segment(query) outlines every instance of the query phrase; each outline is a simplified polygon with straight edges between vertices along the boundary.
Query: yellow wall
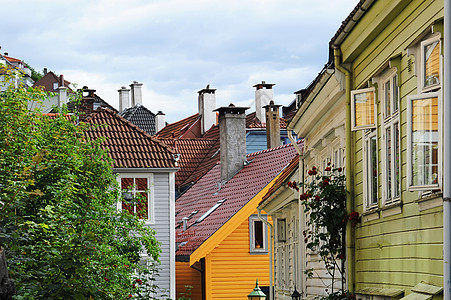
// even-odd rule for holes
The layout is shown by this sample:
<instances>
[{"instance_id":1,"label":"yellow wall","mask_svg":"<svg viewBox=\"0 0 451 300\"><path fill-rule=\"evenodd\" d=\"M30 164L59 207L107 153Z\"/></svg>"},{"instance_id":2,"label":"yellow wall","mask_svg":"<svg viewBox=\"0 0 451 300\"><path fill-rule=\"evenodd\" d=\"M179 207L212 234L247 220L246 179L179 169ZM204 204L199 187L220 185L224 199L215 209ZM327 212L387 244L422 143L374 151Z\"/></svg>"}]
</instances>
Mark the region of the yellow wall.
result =
<instances>
[{"instance_id":1,"label":"yellow wall","mask_svg":"<svg viewBox=\"0 0 451 300\"><path fill-rule=\"evenodd\" d=\"M184 296L193 300L198 300L202 299L201 282L201 272L194 269L189 266L189 262L176 262L176 294L177 298ZM189 291L185 290L187 285L194 287Z\"/></svg>"},{"instance_id":2,"label":"yellow wall","mask_svg":"<svg viewBox=\"0 0 451 300\"><path fill-rule=\"evenodd\" d=\"M269 286L269 255L253 255L249 253L249 221L247 217L240 225L211 252L205 257L206 265L206 291L207 299L235 299L240 300L247 299L246 296L254 289L257 278L260 286ZM268 230L268 240L269 238L269 228ZM269 249L269 239L268 241L268 251Z\"/></svg>"}]
</instances>

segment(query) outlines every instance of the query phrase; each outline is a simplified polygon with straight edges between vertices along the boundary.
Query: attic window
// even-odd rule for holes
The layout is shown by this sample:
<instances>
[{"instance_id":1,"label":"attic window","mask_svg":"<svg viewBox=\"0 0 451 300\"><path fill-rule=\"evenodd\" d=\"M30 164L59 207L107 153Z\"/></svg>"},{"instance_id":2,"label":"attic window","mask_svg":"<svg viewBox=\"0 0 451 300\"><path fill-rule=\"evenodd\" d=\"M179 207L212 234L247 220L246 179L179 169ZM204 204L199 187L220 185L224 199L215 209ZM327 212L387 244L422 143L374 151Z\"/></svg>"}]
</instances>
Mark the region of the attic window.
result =
<instances>
[{"instance_id":1,"label":"attic window","mask_svg":"<svg viewBox=\"0 0 451 300\"><path fill-rule=\"evenodd\" d=\"M53 89L56 90L57 90L59 86L58 82L54 82L53 85Z\"/></svg>"},{"instance_id":2,"label":"attic window","mask_svg":"<svg viewBox=\"0 0 451 300\"><path fill-rule=\"evenodd\" d=\"M197 220L196 221L195 223L199 223L201 222L207 217L220 206L228 199L222 199L224 200L220 200L204 214Z\"/></svg>"}]
</instances>

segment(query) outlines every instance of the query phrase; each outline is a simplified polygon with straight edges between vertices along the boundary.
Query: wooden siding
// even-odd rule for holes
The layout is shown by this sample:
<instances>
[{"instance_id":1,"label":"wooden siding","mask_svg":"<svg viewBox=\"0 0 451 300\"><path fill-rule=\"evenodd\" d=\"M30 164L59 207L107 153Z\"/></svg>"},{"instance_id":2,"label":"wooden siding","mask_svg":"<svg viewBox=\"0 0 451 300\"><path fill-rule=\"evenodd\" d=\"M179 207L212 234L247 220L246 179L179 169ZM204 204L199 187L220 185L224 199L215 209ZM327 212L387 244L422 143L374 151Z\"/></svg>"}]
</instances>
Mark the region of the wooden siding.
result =
<instances>
[{"instance_id":1,"label":"wooden siding","mask_svg":"<svg viewBox=\"0 0 451 300\"><path fill-rule=\"evenodd\" d=\"M400 89L401 181L401 205L386 209L382 205L382 166L382 135L383 129L381 94L377 100L378 188L379 209L370 215L364 215L362 223L358 225L355 231L355 290L368 287L400 288L408 295L412 287L422 281L439 286L443 285L443 272L442 249L443 244L442 209L440 205L430 205L429 209L421 209L422 203L440 203L436 198L422 199L418 192L407 192L407 181L407 95L421 93L417 87L420 71L417 67L420 56L407 56L407 47L416 42L421 42L417 39L437 20L443 17L443 1L424 0L404 1L380 0L368 11L367 16L354 28L353 32L343 44L343 56L352 66L354 88L364 87L371 78L387 68L389 59L401 53ZM353 132L353 139L354 191L356 208L360 213L364 213L363 177L363 131ZM373 28L379 28L378 21L385 24L377 35L371 35L369 29L370 21L375 23ZM369 36L373 39L362 48L356 45ZM383 15L392 15L389 23L384 23ZM357 34L369 35L357 38ZM413 67L408 69L409 59Z\"/></svg>"},{"instance_id":2,"label":"wooden siding","mask_svg":"<svg viewBox=\"0 0 451 300\"><path fill-rule=\"evenodd\" d=\"M257 278L260 286L269 286L269 254L249 254L249 221L247 217L236 229L232 232L211 252L206 257L206 299L234 299L239 300L246 299L246 296L254 289Z\"/></svg>"},{"instance_id":3,"label":"wooden siding","mask_svg":"<svg viewBox=\"0 0 451 300\"><path fill-rule=\"evenodd\" d=\"M156 280L156 284L162 289L169 290L171 277L170 270L170 216L169 177L169 173L154 173L154 182L155 224L151 225L152 228L156 230L156 238L161 243L160 247L162 251L160 257L161 264L159 268L159 275Z\"/></svg>"},{"instance_id":4,"label":"wooden siding","mask_svg":"<svg viewBox=\"0 0 451 300\"><path fill-rule=\"evenodd\" d=\"M189 266L189 262L176 262L176 272L177 276L176 287L176 300L180 297L184 296L188 299L198 300L202 299L202 291L201 272ZM187 286L193 287L188 291Z\"/></svg>"}]
</instances>

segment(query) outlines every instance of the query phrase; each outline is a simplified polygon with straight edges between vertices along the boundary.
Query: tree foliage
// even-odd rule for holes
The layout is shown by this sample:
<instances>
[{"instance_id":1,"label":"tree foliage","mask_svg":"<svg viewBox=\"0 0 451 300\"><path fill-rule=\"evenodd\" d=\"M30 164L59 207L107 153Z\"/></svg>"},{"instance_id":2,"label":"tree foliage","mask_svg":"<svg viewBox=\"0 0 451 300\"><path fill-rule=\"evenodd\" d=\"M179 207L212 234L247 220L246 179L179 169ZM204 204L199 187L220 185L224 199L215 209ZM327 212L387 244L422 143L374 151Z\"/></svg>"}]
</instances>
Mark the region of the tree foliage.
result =
<instances>
[{"instance_id":1,"label":"tree foliage","mask_svg":"<svg viewBox=\"0 0 451 300\"><path fill-rule=\"evenodd\" d=\"M42 115L39 111L30 112L26 109L28 101L43 101L48 95L39 89L8 86L6 91L0 94L0 246L6 248L10 275L16 282L17 288L15 299L106 299L151 298L150 294L156 289L153 282L155 268L142 263L140 255L144 248L152 264L157 263L160 250L153 231L126 211L118 212L115 206L119 195L116 179L112 171L112 163L106 152L99 147L100 142L87 139L83 132L90 125L76 122L75 116L69 117L63 112L52 117Z\"/></svg>"}]
</instances>

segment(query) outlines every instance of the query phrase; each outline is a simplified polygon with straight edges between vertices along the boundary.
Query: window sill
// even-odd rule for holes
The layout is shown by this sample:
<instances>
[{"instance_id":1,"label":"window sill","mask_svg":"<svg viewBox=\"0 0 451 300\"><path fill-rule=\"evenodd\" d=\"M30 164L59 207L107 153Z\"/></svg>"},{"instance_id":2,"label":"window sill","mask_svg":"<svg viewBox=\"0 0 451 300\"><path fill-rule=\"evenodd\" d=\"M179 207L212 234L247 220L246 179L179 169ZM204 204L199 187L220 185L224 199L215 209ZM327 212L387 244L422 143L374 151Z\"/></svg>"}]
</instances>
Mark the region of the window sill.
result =
<instances>
[{"instance_id":1,"label":"window sill","mask_svg":"<svg viewBox=\"0 0 451 300\"><path fill-rule=\"evenodd\" d=\"M367 222L379 219L380 218L379 211L380 211L378 207L376 205L375 207L367 208L367 210L366 211L362 213L362 220L363 222Z\"/></svg>"},{"instance_id":2,"label":"window sill","mask_svg":"<svg viewBox=\"0 0 451 300\"><path fill-rule=\"evenodd\" d=\"M399 199L395 202L394 202L387 204L382 207L382 217L386 218L394 215L401 214L402 212L402 204L400 200Z\"/></svg>"},{"instance_id":3,"label":"window sill","mask_svg":"<svg viewBox=\"0 0 451 300\"><path fill-rule=\"evenodd\" d=\"M267 255L269 252L267 250L263 250L261 251L250 251L249 254L252 255Z\"/></svg>"},{"instance_id":4,"label":"window sill","mask_svg":"<svg viewBox=\"0 0 451 300\"><path fill-rule=\"evenodd\" d=\"M443 204L442 192L437 192L436 193L426 194L428 195L422 197L415 201L418 205L419 211L422 211L438 207L441 207Z\"/></svg>"}]
</instances>

